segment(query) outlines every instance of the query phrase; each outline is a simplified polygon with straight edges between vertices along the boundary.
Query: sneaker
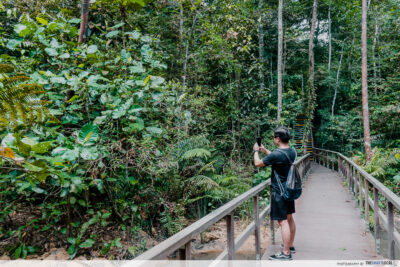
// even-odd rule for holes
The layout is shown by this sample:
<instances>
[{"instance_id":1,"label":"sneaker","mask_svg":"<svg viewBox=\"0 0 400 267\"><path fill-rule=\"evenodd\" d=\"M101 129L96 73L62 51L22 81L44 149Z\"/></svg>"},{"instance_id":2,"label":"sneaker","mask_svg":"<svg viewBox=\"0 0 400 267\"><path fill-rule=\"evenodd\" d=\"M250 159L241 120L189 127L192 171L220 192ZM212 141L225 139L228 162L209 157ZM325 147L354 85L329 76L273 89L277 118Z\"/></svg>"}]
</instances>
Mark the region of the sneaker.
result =
<instances>
[{"instance_id":1,"label":"sneaker","mask_svg":"<svg viewBox=\"0 0 400 267\"><path fill-rule=\"evenodd\" d=\"M282 251L274 255L272 255L268 258L271 260L292 260L292 256L291 254L287 255L285 255Z\"/></svg>"},{"instance_id":2,"label":"sneaker","mask_svg":"<svg viewBox=\"0 0 400 267\"><path fill-rule=\"evenodd\" d=\"M296 253L295 247L293 246L289 248L291 249L290 250L291 254ZM281 248L282 250L284 246L282 243L280 247L281 247Z\"/></svg>"}]
</instances>

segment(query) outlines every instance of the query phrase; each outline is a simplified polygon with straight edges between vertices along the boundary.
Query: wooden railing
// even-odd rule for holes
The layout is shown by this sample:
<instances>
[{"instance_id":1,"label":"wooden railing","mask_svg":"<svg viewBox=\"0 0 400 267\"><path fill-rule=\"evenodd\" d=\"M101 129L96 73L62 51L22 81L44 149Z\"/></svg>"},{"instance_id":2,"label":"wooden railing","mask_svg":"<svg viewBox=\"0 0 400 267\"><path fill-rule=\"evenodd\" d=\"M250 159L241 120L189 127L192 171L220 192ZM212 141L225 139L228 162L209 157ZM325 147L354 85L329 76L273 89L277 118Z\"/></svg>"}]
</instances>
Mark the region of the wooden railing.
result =
<instances>
[{"instance_id":1,"label":"wooden railing","mask_svg":"<svg viewBox=\"0 0 400 267\"><path fill-rule=\"evenodd\" d=\"M389 259L392 260L395 258L395 245L400 249L400 235L394 226L394 207L398 210L400 210L400 198L378 180L369 174L359 166L349 159L340 153L328 150L314 148L313 152L316 162L331 169L338 171L347 182L348 189L356 200L356 205L360 208L368 227L369 225L370 212L373 211L374 225L374 234L376 243L379 238L379 229L381 226L388 232L388 249ZM385 197L387 204L386 214L379 208L380 196Z\"/></svg>"},{"instance_id":2,"label":"wooden railing","mask_svg":"<svg viewBox=\"0 0 400 267\"><path fill-rule=\"evenodd\" d=\"M191 243L194 238L221 219L225 218L226 222L227 240L227 248L220 254L216 260L233 260L235 253L244 243L250 235L255 234L255 243L256 259L261 259L260 232L260 223L270 212L270 204L260 212L259 201L259 196L262 191L269 187L271 183L270 178L264 182L256 186L217 209L164 241L135 258L135 260L162 260L178 249L179 259L186 260L191 260ZM253 213L254 219L240 235L235 240L234 235L234 210L249 199L253 199ZM306 154L300 158L295 162L304 183L304 181L308 174L310 169L310 158L311 154ZM274 235L274 230L273 223L270 223L271 229L271 243L275 244Z\"/></svg>"}]
</instances>

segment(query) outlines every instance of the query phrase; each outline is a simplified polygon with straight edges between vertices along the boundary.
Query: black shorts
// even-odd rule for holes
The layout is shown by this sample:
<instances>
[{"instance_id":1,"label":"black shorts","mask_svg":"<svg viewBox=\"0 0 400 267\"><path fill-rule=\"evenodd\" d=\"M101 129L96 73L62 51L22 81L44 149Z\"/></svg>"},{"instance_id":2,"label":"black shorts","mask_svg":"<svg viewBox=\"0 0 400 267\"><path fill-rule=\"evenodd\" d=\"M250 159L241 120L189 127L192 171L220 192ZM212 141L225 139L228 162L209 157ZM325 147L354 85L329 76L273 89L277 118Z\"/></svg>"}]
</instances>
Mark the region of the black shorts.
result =
<instances>
[{"instance_id":1,"label":"black shorts","mask_svg":"<svg viewBox=\"0 0 400 267\"><path fill-rule=\"evenodd\" d=\"M285 220L287 219L287 215L290 214L295 213L295 202L294 200L288 201L285 200L278 192L272 191L271 196L271 219L274 220Z\"/></svg>"}]
</instances>

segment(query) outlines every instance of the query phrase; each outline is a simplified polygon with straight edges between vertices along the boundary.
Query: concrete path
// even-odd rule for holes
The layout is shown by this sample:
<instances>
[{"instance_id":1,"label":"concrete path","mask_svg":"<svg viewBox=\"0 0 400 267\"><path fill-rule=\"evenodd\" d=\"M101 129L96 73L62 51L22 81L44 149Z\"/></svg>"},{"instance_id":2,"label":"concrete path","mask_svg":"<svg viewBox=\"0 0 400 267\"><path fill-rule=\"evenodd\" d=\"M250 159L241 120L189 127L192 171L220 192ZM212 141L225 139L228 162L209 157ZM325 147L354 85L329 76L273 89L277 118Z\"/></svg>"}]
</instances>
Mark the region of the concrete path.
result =
<instances>
[{"instance_id":1,"label":"concrete path","mask_svg":"<svg viewBox=\"0 0 400 267\"><path fill-rule=\"evenodd\" d=\"M371 233L367 232L366 223L361 217L360 212L346 187L343 185L343 181L339 174L329 169L317 164L313 164L311 173L308 178L304 187L302 196L295 202L296 207L296 211L293 215L297 227L294 244L296 251L292 256L294 260L365 260L382 259L381 255L376 255L374 239ZM276 231L276 245L270 245L261 259L268 259L269 255L279 252L282 241L280 231Z\"/></svg>"}]
</instances>

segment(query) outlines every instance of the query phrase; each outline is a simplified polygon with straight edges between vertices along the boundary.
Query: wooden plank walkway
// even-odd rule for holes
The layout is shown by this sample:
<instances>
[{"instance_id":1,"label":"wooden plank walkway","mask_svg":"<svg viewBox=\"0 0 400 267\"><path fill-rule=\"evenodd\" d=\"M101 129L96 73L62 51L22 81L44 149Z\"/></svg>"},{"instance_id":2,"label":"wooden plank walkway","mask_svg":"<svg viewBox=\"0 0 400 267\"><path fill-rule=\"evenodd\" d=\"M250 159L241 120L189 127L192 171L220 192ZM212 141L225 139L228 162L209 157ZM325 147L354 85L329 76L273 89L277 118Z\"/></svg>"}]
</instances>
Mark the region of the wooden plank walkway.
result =
<instances>
[{"instance_id":1,"label":"wooden plank walkway","mask_svg":"<svg viewBox=\"0 0 400 267\"><path fill-rule=\"evenodd\" d=\"M313 164L311 173L308 178L304 187L302 196L296 202L296 211L293 216L296 224L296 234L294 244L296 249L296 253L292 255L294 260L366 260L383 259L381 256L376 254L374 239L371 233L367 231L366 223L361 217L360 212L350 194L347 187L343 186L343 181L339 174L329 169L317 164ZM267 260L269 256L280 251L280 245L282 242L280 230L276 232L276 245L269 245L261 259Z\"/></svg>"}]
</instances>

